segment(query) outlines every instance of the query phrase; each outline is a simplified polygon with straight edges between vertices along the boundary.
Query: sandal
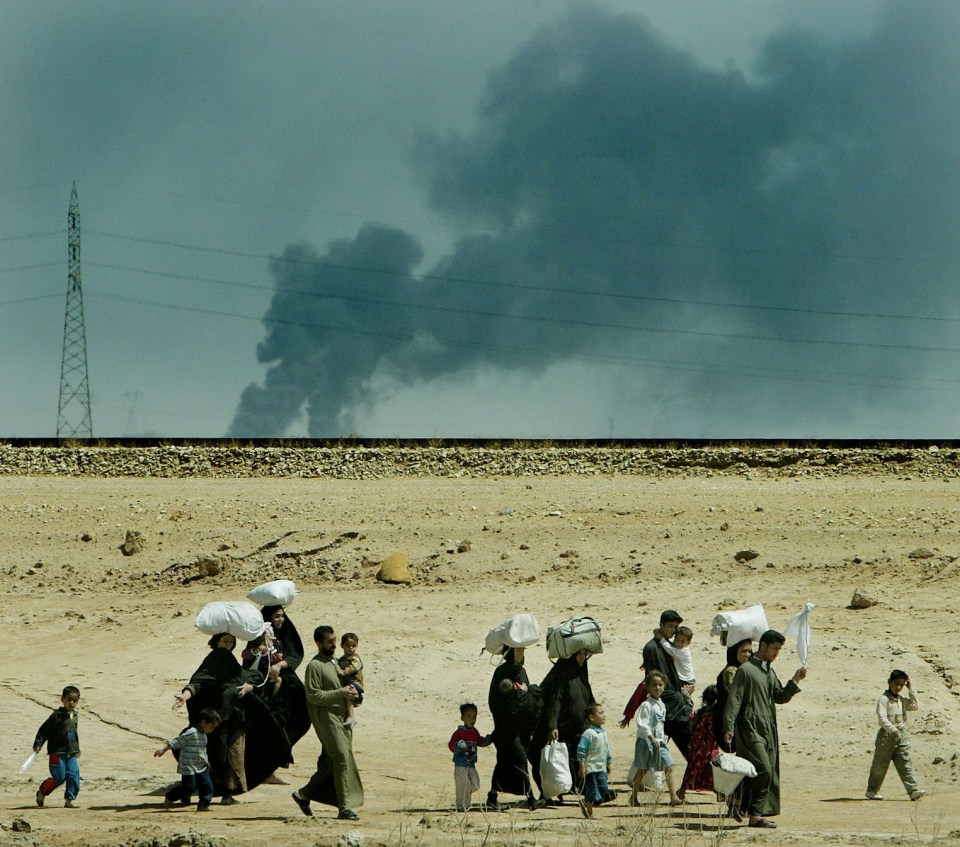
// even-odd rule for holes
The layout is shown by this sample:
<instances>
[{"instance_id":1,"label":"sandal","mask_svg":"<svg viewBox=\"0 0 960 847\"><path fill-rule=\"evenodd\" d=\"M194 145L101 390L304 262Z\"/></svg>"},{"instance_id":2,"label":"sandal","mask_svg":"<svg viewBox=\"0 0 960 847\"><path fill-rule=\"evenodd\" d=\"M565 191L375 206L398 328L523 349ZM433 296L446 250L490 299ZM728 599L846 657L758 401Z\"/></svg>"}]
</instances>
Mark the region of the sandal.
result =
<instances>
[{"instance_id":1,"label":"sandal","mask_svg":"<svg viewBox=\"0 0 960 847\"><path fill-rule=\"evenodd\" d=\"M748 823L748 827L757 828L763 828L772 829L777 827L777 825L774 821L764 818L756 818L758 819L752 820Z\"/></svg>"}]
</instances>

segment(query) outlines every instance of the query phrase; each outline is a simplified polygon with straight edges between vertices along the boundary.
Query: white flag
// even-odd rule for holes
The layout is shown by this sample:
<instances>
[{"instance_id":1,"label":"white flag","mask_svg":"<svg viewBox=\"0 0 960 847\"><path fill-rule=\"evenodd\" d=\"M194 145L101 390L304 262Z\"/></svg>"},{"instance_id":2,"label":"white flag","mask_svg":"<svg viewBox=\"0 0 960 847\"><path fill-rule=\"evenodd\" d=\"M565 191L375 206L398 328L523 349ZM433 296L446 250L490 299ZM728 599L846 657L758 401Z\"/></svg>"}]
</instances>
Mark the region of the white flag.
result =
<instances>
[{"instance_id":1,"label":"white flag","mask_svg":"<svg viewBox=\"0 0 960 847\"><path fill-rule=\"evenodd\" d=\"M811 642L811 630L809 620L809 612L815 608L815 604L809 602L804 605L803 610L793 617L788 624L784 633L785 636L797 636L796 650L803 666L807 664L809 646Z\"/></svg>"}]
</instances>

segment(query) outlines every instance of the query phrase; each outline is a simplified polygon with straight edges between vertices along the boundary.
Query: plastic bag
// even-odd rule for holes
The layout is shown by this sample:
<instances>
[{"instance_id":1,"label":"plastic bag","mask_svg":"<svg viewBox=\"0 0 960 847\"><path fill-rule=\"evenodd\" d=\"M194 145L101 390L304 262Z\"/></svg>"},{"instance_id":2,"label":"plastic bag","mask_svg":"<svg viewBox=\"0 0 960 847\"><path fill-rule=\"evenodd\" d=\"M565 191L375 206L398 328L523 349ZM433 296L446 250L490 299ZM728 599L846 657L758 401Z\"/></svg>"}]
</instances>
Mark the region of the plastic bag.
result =
<instances>
[{"instance_id":1,"label":"plastic bag","mask_svg":"<svg viewBox=\"0 0 960 847\"><path fill-rule=\"evenodd\" d=\"M285 606L292 603L297 593L295 585L291 580L280 579L262 584L248 593L247 598L255 603L266 606L278 605Z\"/></svg>"},{"instance_id":2,"label":"plastic bag","mask_svg":"<svg viewBox=\"0 0 960 847\"><path fill-rule=\"evenodd\" d=\"M540 772L543 798L550 799L569 792L572 788L572 780L569 765L569 757L568 750L565 744L559 741L550 741L543 749L541 753Z\"/></svg>"},{"instance_id":3,"label":"plastic bag","mask_svg":"<svg viewBox=\"0 0 960 847\"><path fill-rule=\"evenodd\" d=\"M198 614L195 623L199 630L210 635L226 632L243 641L252 641L264 632L265 624L259 609L251 603L244 601L214 601L204 606Z\"/></svg>"},{"instance_id":4,"label":"plastic bag","mask_svg":"<svg viewBox=\"0 0 960 847\"><path fill-rule=\"evenodd\" d=\"M38 754L35 750L31 752L21 765L18 772L23 775L35 762L37 760Z\"/></svg>"},{"instance_id":5,"label":"plastic bag","mask_svg":"<svg viewBox=\"0 0 960 847\"><path fill-rule=\"evenodd\" d=\"M504 621L489 631L486 637L484 649L495 655L501 653L504 647L527 647L537 644L541 638L541 630L538 622L533 614L518 614Z\"/></svg>"}]
</instances>

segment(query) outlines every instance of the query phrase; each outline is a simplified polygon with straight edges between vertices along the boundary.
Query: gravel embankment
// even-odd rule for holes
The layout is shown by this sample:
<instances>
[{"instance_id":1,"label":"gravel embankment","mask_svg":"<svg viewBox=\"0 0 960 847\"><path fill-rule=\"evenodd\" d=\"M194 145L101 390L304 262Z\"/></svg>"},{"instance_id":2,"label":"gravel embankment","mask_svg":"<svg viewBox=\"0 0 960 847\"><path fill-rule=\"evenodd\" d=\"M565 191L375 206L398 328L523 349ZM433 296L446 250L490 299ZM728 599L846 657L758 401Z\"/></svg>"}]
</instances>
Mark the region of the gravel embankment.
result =
<instances>
[{"instance_id":1,"label":"gravel embankment","mask_svg":"<svg viewBox=\"0 0 960 847\"><path fill-rule=\"evenodd\" d=\"M943 478L960 476L960 450L953 447L844 447L698 446L452 445L229 446L208 444L155 446L23 446L0 443L0 476L215 478L259 477L369 479L404 477L484 477L574 475L700 476L750 474L758 477L863 474Z\"/></svg>"}]
</instances>

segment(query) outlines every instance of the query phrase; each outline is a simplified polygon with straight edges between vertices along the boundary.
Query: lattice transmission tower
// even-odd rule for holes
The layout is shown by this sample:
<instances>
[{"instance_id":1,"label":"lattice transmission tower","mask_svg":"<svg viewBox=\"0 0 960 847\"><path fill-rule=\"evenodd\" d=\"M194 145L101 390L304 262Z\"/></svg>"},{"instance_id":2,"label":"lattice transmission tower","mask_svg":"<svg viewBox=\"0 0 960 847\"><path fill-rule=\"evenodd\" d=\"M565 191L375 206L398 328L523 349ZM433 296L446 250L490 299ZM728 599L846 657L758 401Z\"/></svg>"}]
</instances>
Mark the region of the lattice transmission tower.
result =
<instances>
[{"instance_id":1,"label":"lattice transmission tower","mask_svg":"<svg viewBox=\"0 0 960 847\"><path fill-rule=\"evenodd\" d=\"M68 212L68 277L62 355L57 428L57 438L92 438L92 424L81 278L80 239L80 214L77 187L73 182Z\"/></svg>"}]
</instances>

